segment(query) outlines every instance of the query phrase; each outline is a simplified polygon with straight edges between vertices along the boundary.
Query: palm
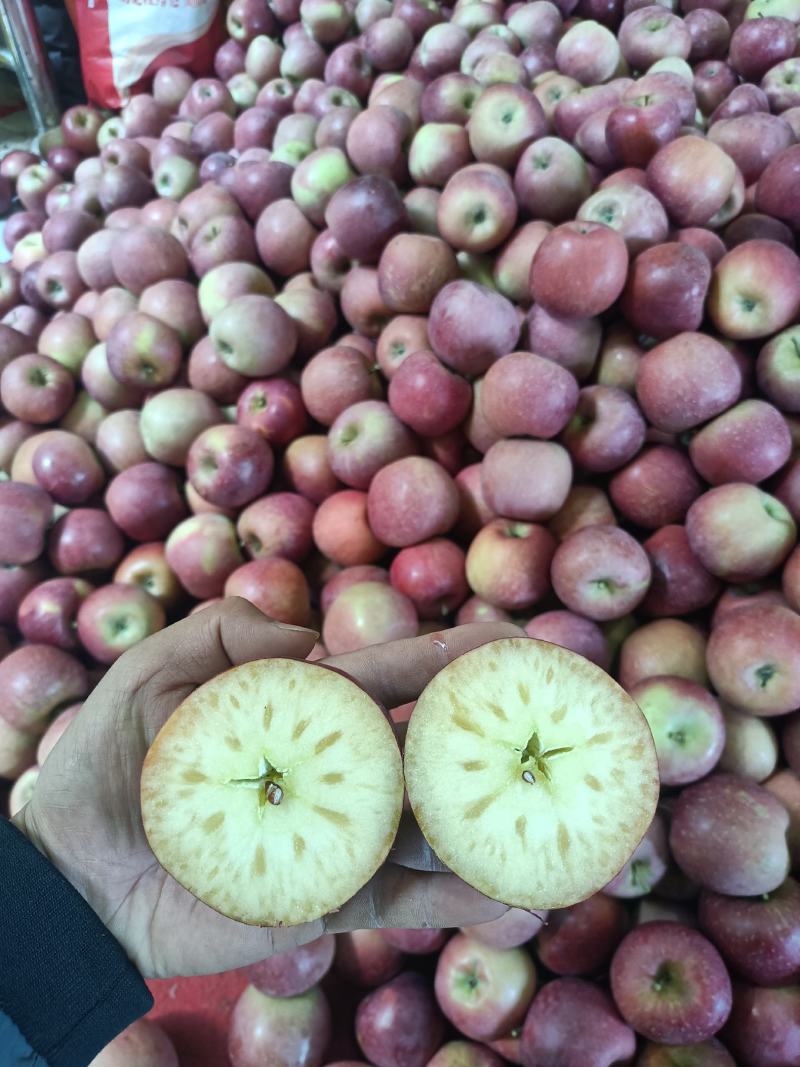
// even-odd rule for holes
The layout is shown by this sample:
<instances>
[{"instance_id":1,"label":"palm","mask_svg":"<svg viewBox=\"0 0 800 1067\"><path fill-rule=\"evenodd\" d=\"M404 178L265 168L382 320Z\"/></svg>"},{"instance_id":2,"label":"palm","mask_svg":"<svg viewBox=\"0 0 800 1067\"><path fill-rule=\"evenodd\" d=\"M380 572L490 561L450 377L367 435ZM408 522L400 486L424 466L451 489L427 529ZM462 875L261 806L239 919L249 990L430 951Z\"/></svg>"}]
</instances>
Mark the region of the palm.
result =
<instances>
[{"instance_id":1,"label":"palm","mask_svg":"<svg viewBox=\"0 0 800 1067\"><path fill-rule=\"evenodd\" d=\"M496 916L498 907L443 872L416 830L405 825L392 860L360 894L335 916L299 927L272 930L249 927L218 914L181 887L156 861L144 834L139 803L139 784L144 758L161 725L195 687L233 664L270 656L305 657L313 644L313 633L279 629L243 602L230 602L182 622L138 646L105 675L42 769L34 796L21 817L22 826L86 899L146 976L201 974L238 967L330 931L369 925L460 925ZM388 646L394 653L381 662L379 649L333 658L327 662L355 677L378 698L397 705L416 696L428 677L456 652L508 633L508 627L463 627L456 645L425 639ZM422 665L416 681L398 648L418 645Z\"/></svg>"}]
</instances>

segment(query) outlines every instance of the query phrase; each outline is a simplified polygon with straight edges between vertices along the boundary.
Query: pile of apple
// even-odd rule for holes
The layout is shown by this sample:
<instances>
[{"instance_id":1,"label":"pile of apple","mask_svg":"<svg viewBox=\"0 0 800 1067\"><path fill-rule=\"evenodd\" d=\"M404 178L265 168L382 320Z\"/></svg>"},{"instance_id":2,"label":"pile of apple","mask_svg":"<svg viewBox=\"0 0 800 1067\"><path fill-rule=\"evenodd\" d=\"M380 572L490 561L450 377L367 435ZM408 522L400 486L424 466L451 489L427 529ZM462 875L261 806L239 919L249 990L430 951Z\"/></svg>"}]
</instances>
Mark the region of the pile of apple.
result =
<instances>
[{"instance_id":1,"label":"pile of apple","mask_svg":"<svg viewBox=\"0 0 800 1067\"><path fill-rule=\"evenodd\" d=\"M800 866L800 465L800 258L800 75L799 0L691 0L647 6L640 0L458 0L452 9L429 0L234 0L212 78L165 68L115 116L76 106L43 141L44 159L18 150L0 161L0 208L10 260L0 268L0 777L12 781L11 810L26 802L40 767L104 669L137 641L221 596L241 595L280 621L322 627L316 658L467 621L516 619L530 635L568 647L610 671L641 706L656 739L662 789L659 814L633 857L603 893L540 920L520 913L466 934L361 932L337 938L334 972L363 990L355 1025L363 1057L379 1067L490 1067L502 1058L531 1067L596 1067L616 1063L797 1067L800 1062L800 887L789 875ZM230 1050L235 1066L320 1067L328 1053L329 1013L319 983L335 955L332 939L261 967L236 1010ZM447 1046L443 1014L470 1044Z\"/></svg>"}]
</instances>

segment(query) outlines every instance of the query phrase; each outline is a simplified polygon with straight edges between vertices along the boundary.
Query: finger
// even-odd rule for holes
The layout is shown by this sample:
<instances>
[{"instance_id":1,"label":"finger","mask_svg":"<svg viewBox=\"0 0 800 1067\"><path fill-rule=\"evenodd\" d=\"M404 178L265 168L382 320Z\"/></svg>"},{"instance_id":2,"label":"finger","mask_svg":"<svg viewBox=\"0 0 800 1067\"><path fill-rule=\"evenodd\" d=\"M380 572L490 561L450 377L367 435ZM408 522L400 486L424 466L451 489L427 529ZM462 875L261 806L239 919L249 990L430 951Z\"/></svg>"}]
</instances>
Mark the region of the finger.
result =
<instances>
[{"instance_id":1,"label":"finger","mask_svg":"<svg viewBox=\"0 0 800 1067\"><path fill-rule=\"evenodd\" d=\"M370 928L447 928L478 924L497 918L508 910L507 906L489 899L452 874L419 872L389 864L384 866L360 892L337 912L328 916L325 921L326 930L333 932Z\"/></svg>"},{"instance_id":2,"label":"finger","mask_svg":"<svg viewBox=\"0 0 800 1067\"><path fill-rule=\"evenodd\" d=\"M320 662L349 675L377 701L387 707L394 707L416 699L431 679L447 664L469 650L498 639L525 636L523 630L510 623L475 623L419 637L372 646L359 651L330 657Z\"/></svg>"},{"instance_id":3,"label":"finger","mask_svg":"<svg viewBox=\"0 0 800 1067\"><path fill-rule=\"evenodd\" d=\"M160 694L197 686L234 666L262 658L282 658L305 659L318 637L314 631L275 622L244 599L233 597L183 620L148 638L123 656L105 678L119 684L119 675L125 672L127 685L134 679Z\"/></svg>"},{"instance_id":4,"label":"finger","mask_svg":"<svg viewBox=\"0 0 800 1067\"><path fill-rule=\"evenodd\" d=\"M423 835L411 812L405 811L402 816L398 832L389 855L389 862L398 865L420 871L449 873L449 869L437 856Z\"/></svg>"}]
</instances>

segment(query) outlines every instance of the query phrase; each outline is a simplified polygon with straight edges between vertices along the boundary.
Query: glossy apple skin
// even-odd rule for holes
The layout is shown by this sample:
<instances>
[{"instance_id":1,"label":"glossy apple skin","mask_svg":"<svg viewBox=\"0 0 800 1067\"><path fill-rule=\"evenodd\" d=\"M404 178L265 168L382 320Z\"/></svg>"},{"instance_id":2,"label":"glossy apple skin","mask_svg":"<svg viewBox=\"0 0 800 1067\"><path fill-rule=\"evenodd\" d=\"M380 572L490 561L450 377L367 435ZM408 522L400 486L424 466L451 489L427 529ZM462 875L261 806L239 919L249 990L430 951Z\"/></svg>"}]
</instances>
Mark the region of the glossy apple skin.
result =
<instances>
[{"instance_id":1,"label":"glossy apple skin","mask_svg":"<svg viewBox=\"0 0 800 1067\"><path fill-rule=\"evenodd\" d=\"M308 584L304 574L296 564L278 557L270 557L245 563L230 574L225 582L224 596L241 596L251 602L264 613L279 621L292 625L306 626L309 618L310 609Z\"/></svg>"},{"instance_id":2,"label":"glossy apple skin","mask_svg":"<svg viewBox=\"0 0 800 1067\"><path fill-rule=\"evenodd\" d=\"M628 462L640 451L646 437L646 425L635 402L624 390L600 384L581 388L574 414L564 428L562 440L569 450L574 463L585 470L600 473L618 469Z\"/></svg>"},{"instance_id":3,"label":"glossy apple skin","mask_svg":"<svg viewBox=\"0 0 800 1067\"><path fill-rule=\"evenodd\" d=\"M171 469L161 464L151 462L134 465L117 474L107 488L105 502L112 519L127 536L136 541L150 541L165 538L186 513L177 478Z\"/></svg>"},{"instance_id":4,"label":"glossy apple skin","mask_svg":"<svg viewBox=\"0 0 800 1067\"><path fill-rule=\"evenodd\" d=\"M561 610L554 610L534 616L525 626L525 631L530 637L556 644L571 650L595 663L605 670L609 669L611 657L608 641L599 626L591 620L569 611Z\"/></svg>"},{"instance_id":5,"label":"glossy apple skin","mask_svg":"<svg viewBox=\"0 0 800 1067\"><path fill-rule=\"evenodd\" d=\"M784 881L789 869L789 855L786 840L789 817L785 809L769 792L750 780L726 774L716 774L704 781L688 787L682 792L675 806L670 832L670 846L677 863L686 874L705 888L728 895L749 896L772 892Z\"/></svg>"},{"instance_id":6,"label":"glossy apple skin","mask_svg":"<svg viewBox=\"0 0 800 1067\"><path fill-rule=\"evenodd\" d=\"M79 578L54 578L35 586L23 599L18 609L17 624L22 634L29 642L50 644L68 651L74 649L78 644L75 632L75 620L79 605L94 588L91 584Z\"/></svg>"},{"instance_id":7,"label":"glossy apple skin","mask_svg":"<svg viewBox=\"0 0 800 1067\"><path fill-rule=\"evenodd\" d=\"M297 997L270 997L250 985L242 994L233 1009L228 1040L228 1051L233 1067L263 1067L266 1063L276 1067L321 1067L331 1034L331 1014L327 999L321 990L315 987Z\"/></svg>"},{"instance_id":8,"label":"glossy apple skin","mask_svg":"<svg viewBox=\"0 0 800 1067\"><path fill-rule=\"evenodd\" d=\"M50 561L57 572L63 575L81 574L93 571L104 571L113 569L124 554L125 542L122 533L105 510L98 508L74 508L54 523L48 537L48 553Z\"/></svg>"},{"instance_id":9,"label":"glossy apple skin","mask_svg":"<svg viewBox=\"0 0 800 1067\"><path fill-rule=\"evenodd\" d=\"M415 440L411 432L398 418L385 402L377 400L364 400L346 407L334 420L328 434L328 452L331 469L336 477L354 489L367 490L378 472L394 462L412 454L415 449Z\"/></svg>"},{"instance_id":10,"label":"glossy apple skin","mask_svg":"<svg viewBox=\"0 0 800 1067\"><path fill-rule=\"evenodd\" d=\"M360 1004L356 1014L356 1036L366 1058L377 1067L424 1067L443 1041L445 1029L444 1020L434 1002L430 988L421 976L412 972L405 972L369 994Z\"/></svg>"},{"instance_id":11,"label":"glossy apple skin","mask_svg":"<svg viewBox=\"0 0 800 1067\"><path fill-rule=\"evenodd\" d=\"M386 547L377 538L369 525L367 513L367 494L356 490L343 489L328 496L319 505L313 519L312 532L315 545L325 556L341 566L350 567L374 563L386 553Z\"/></svg>"},{"instance_id":12,"label":"glossy apple skin","mask_svg":"<svg viewBox=\"0 0 800 1067\"><path fill-rule=\"evenodd\" d=\"M389 384L388 398L390 406L397 416L411 429L424 436L438 436L449 432L461 424L468 413L472 400L472 390L467 380L449 370L432 352L422 350L410 354L396 370Z\"/></svg>"},{"instance_id":13,"label":"glossy apple skin","mask_svg":"<svg viewBox=\"0 0 800 1067\"><path fill-rule=\"evenodd\" d=\"M323 622L323 640L330 653L335 654L357 651L370 645L416 636L418 632L418 616L412 601L393 587L383 582L359 582L340 593L331 605Z\"/></svg>"},{"instance_id":14,"label":"glossy apple skin","mask_svg":"<svg viewBox=\"0 0 800 1067\"><path fill-rule=\"evenodd\" d=\"M166 542L165 552L167 563L176 574L181 584L192 596L203 600L222 595L226 578L244 562L239 547L233 522L224 515L210 513L190 517L177 525L170 534Z\"/></svg>"},{"instance_id":15,"label":"glossy apple skin","mask_svg":"<svg viewBox=\"0 0 800 1067\"><path fill-rule=\"evenodd\" d=\"M391 563L390 576L392 584L412 600L420 617L426 619L442 619L457 609L466 598L469 592L465 574L465 556L463 550L451 541L442 538L403 548Z\"/></svg>"},{"instance_id":16,"label":"glossy apple skin","mask_svg":"<svg viewBox=\"0 0 800 1067\"><path fill-rule=\"evenodd\" d=\"M636 1037L632 1029L621 1019L611 998L603 989L579 978L564 977L545 984L535 998L525 1020L520 1041L520 1062L538 1067L606 1067L631 1061L636 1051Z\"/></svg>"},{"instance_id":17,"label":"glossy apple skin","mask_svg":"<svg viewBox=\"0 0 800 1067\"><path fill-rule=\"evenodd\" d=\"M782 1067L800 1059L800 989L794 984L768 990L741 983L735 987L731 1019L721 1035L739 1063L745 1063L753 1067Z\"/></svg>"},{"instance_id":18,"label":"glossy apple skin","mask_svg":"<svg viewBox=\"0 0 800 1067\"><path fill-rule=\"evenodd\" d=\"M273 455L269 445L256 431L243 426L222 424L203 431L193 442L187 455L187 472L192 485L204 499L220 507L239 507L253 500L265 491L271 479L274 467Z\"/></svg>"},{"instance_id":19,"label":"glossy apple skin","mask_svg":"<svg viewBox=\"0 0 800 1067\"><path fill-rule=\"evenodd\" d=\"M519 319L512 303L498 293L474 282L459 279L444 286L437 295L431 307L428 324L428 334L433 351L447 366L465 375L482 374L496 359L514 350L520 331Z\"/></svg>"},{"instance_id":20,"label":"glossy apple skin","mask_svg":"<svg viewBox=\"0 0 800 1067\"><path fill-rule=\"evenodd\" d=\"M562 430L574 412L578 402L578 386L572 374L555 363L531 352L520 351L503 356L489 369L484 379L482 395L483 410L492 428L503 436L530 436L540 438L552 438Z\"/></svg>"},{"instance_id":21,"label":"glossy apple skin","mask_svg":"<svg viewBox=\"0 0 800 1067\"><path fill-rule=\"evenodd\" d=\"M496 608L512 611L526 610L544 597L550 588L550 566L556 546L555 537L544 527L537 524L521 523L503 519L494 519L481 529L470 545L467 553L466 570L469 586L475 593Z\"/></svg>"},{"instance_id":22,"label":"glossy apple skin","mask_svg":"<svg viewBox=\"0 0 800 1067\"><path fill-rule=\"evenodd\" d=\"M705 299L711 279L712 268L705 254L698 249L678 242L668 242L643 251L632 265L622 297L621 308L628 321L637 332L659 339L665 339L679 333L698 330L703 320Z\"/></svg>"},{"instance_id":23,"label":"glossy apple skin","mask_svg":"<svg viewBox=\"0 0 800 1067\"><path fill-rule=\"evenodd\" d=\"M650 559L652 570L652 579L650 587L643 603L643 608L648 614L660 616L677 616L689 614L710 604L720 590L720 582L704 568L691 549L685 529L681 524L667 524L642 543Z\"/></svg>"},{"instance_id":24,"label":"glossy apple skin","mask_svg":"<svg viewBox=\"0 0 800 1067\"><path fill-rule=\"evenodd\" d=\"M115 1067L116 1064L137 1062L151 1064L155 1067L179 1067L178 1055L170 1039L162 1028L156 1023L147 1018L142 1018L135 1021L113 1039L98 1055L93 1061L93 1067Z\"/></svg>"},{"instance_id":25,"label":"glossy apple skin","mask_svg":"<svg viewBox=\"0 0 800 1067\"><path fill-rule=\"evenodd\" d=\"M370 483L367 498L367 512L371 530L382 543L395 547L405 547L447 532L454 524L458 516L459 504L458 492L452 479L441 466L428 458L411 456L396 461L378 471Z\"/></svg>"},{"instance_id":26,"label":"glossy apple skin","mask_svg":"<svg viewBox=\"0 0 800 1067\"><path fill-rule=\"evenodd\" d=\"M530 279L532 298L551 314L565 318L587 318L601 313L609 308L619 296L624 286L628 268L628 252L624 241L616 231L598 223L577 222L563 224L547 235L537 251L532 263ZM554 280L567 276L574 278L574 285L567 288ZM597 269L597 263L602 263L602 271Z\"/></svg>"},{"instance_id":27,"label":"glossy apple skin","mask_svg":"<svg viewBox=\"0 0 800 1067\"><path fill-rule=\"evenodd\" d=\"M642 548L628 533L614 526L593 526L576 531L560 544L553 558L551 574L554 588L561 601L569 609L596 621L620 618L634 608L644 597L650 584L651 569L648 557Z\"/></svg>"},{"instance_id":28,"label":"glossy apple skin","mask_svg":"<svg viewBox=\"0 0 800 1067\"><path fill-rule=\"evenodd\" d=\"M305 993L319 982L327 973L333 963L336 941L333 935L328 934L298 947L276 954L246 968L246 976L250 983L261 992L275 997L294 997Z\"/></svg>"},{"instance_id":29,"label":"glossy apple skin","mask_svg":"<svg viewBox=\"0 0 800 1067\"><path fill-rule=\"evenodd\" d=\"M657 152L648 165L647 174L649 187L664 205L675 223L681 226L705 226L724 204L731 192L737 172L736 164L717 145L699 138L683 136L672 141Z\"/></svg>"},{"instance_id":30,"label":"glossy apple skin","mask_svg":"<svg viewBox=\"0 0 800 1067\"><path fill-rule=\"evenodd\" d=\"M496 949L459 933L451 938L439 956L435 979L435 992L438 1003L445 1015L460 1032L475 1040L486 1041L500 1037L522 1022L536 989L536 972L530 955L522 948Z\"/></svg>"},{"instance_id":31,"label":"glossy apple skin","mask_svg":"<svg viewBox=\"0 0 800 1067\"><path fill-rule=\"evenodd\" d=\"M708 311L713 324L724 336L734 340L748 340L768 337L795 322L800 311L800 261L792 250L777 241L755 239L743 243L730 250L715 267L708 299Z\"/></svg>"},{"instance_id":32,"label":"glossy apple skin","mask_svg":"<svg viewBox=\"0 0 800 1067\"><path fill-rule=\"evenodd\" d=\"M642 1035L654 1041L681 1043L706 1040L718 1032L730 1015L732 996L730 979L721 958L713 945L695 930L671 922L651 922L638 927L625 937L616 952L611 967L611 987L616 1004L624 1018Z\"/></svg>"},{"instance_id":33,"label":"glossy apple skin","mask_svg":"<svg viewBox=\"0 0 800 1067\"><path fill-rule=\"evenodd\" d=\"M403 968L405 957L402 951L382 936L382 931L366 929L337 935L334 969L344 980L360 988L374 988L382 985L398 975Z\"/></svg>"},{"instance_id":34,"label":"glossy apple skin","mask_svg":"<svg viewBox=\"0 0 800 1067\"><path fill-rule=\"evenodd\" d=\"M786 420L777 408L758 398L742 401L703 427L692 439L689 453L696 470L711 486L731 482L761 483L781 469L790 457L792 449L792 439Z\"/></svg>"},{"instance_id":35,"label":"glossy apple skin","mask_svg":"<svg viewBox=\"0 0 800 1067\"><path fill-rule=\"evenodd\" d=\"M551 911L535 942L537 955L546 968L559 976L577 976L593 974L606 966L629 926L629 920L624 907L619 901L602 893L598 893L584 901L567 908Z\"/></svg>"}]
</instances>

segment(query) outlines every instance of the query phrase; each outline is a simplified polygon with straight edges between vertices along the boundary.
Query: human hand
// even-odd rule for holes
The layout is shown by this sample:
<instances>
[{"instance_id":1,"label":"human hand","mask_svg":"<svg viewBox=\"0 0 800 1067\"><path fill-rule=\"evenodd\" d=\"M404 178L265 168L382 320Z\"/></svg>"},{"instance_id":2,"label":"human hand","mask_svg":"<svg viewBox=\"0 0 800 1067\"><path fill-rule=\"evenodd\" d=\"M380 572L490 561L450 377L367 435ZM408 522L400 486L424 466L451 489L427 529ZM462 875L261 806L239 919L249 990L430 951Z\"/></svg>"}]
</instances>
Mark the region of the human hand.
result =
<instances>
[{"instance_id":1,"label":"human hand","mask_svg":"<svg viewBox=\"0 0 800 1067\"><path fill-rule=\"evenodd\" d=\"M273 622L245 601L233 598L190 617L145 640L118 660L102 679L43 765L32 800L13 820L84 897L147 978L210 973L243 966L328 933L371 927L461 926L491 920L506 911L446 871L433 854L410 815L405 815L389 860L351 901L337 912L309 924L274 929L247 926L215 912L184 889L161 867L150 849L142 826L139 793L143 760L159 729L186 696L206 681L233 666L256 659L276 657L303 659L311 652L316 636L312 631ZM510 624L477 624L329 658L321 662L350 676L387 709L414 700L431 678L453 658L490 640L521 634Z\"/></svg>"}]
</instances>

